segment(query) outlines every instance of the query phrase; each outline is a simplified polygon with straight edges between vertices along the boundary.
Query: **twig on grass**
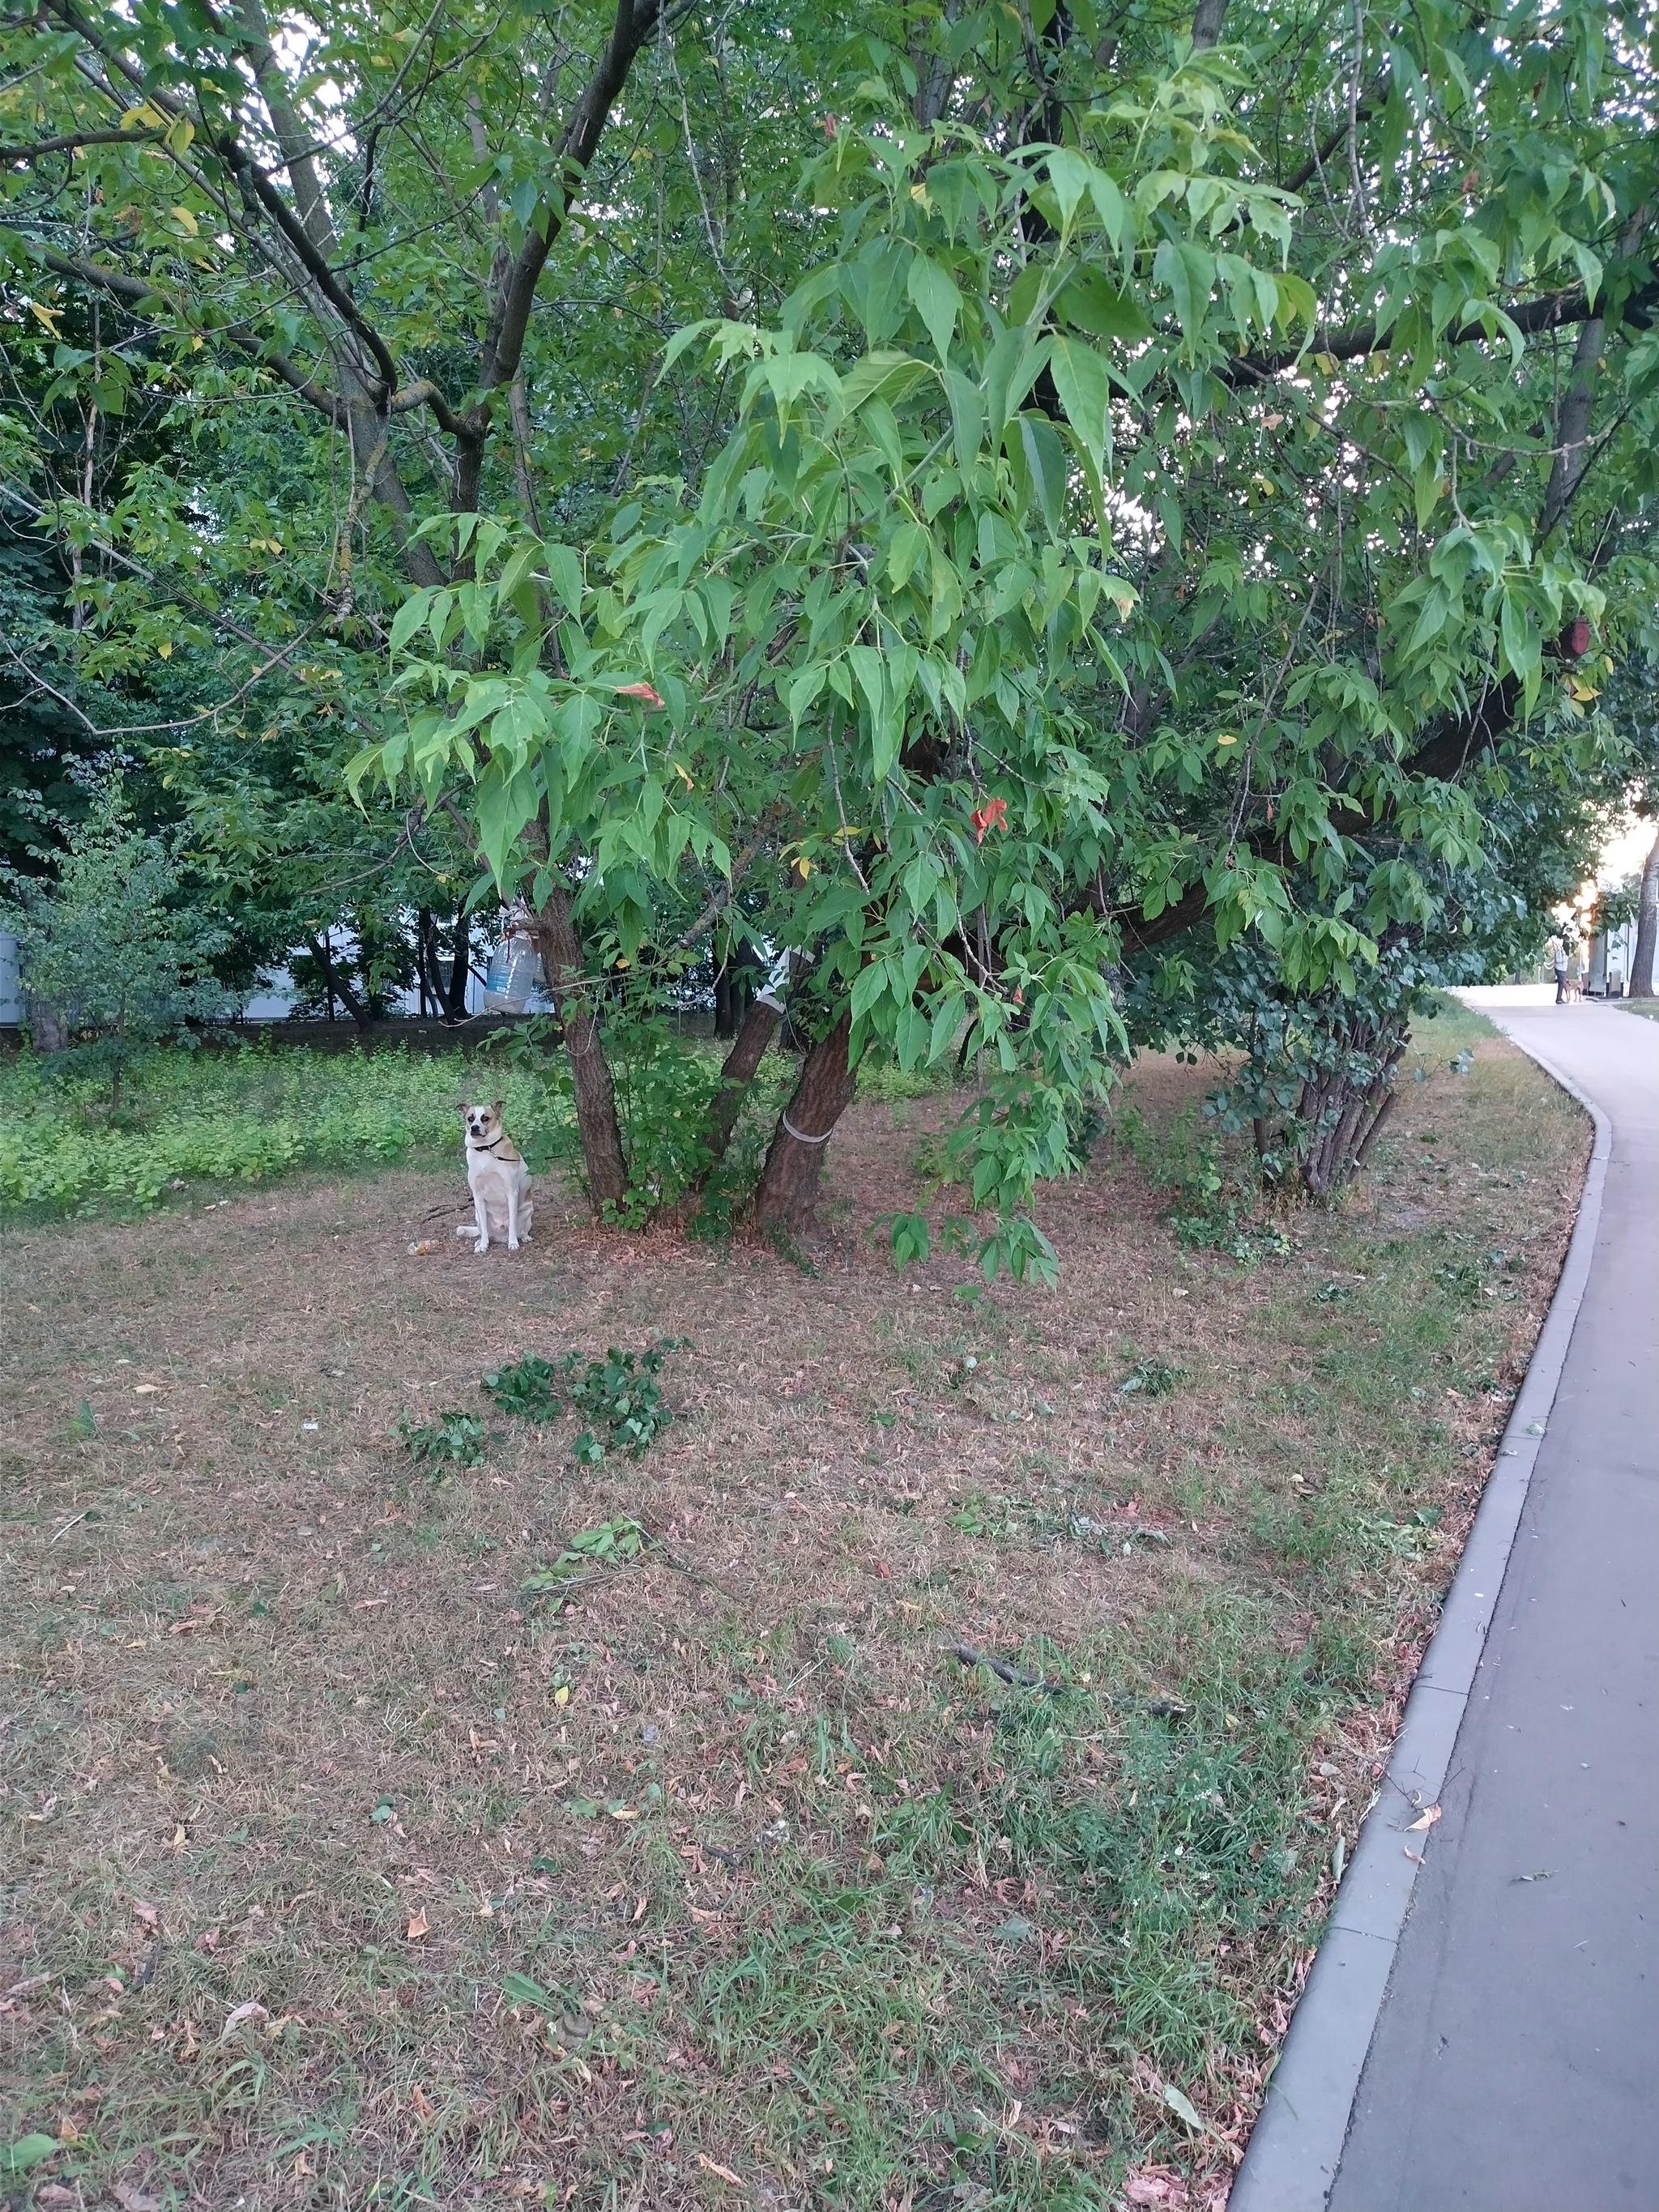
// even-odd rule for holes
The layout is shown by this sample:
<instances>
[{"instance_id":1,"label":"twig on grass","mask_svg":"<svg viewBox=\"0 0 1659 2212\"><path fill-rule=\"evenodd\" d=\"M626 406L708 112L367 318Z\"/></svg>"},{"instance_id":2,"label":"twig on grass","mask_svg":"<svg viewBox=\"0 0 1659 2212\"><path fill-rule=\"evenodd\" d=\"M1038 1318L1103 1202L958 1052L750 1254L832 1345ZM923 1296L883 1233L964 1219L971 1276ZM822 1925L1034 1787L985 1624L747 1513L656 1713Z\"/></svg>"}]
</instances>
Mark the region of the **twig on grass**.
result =
<instances>
[{"instance_id":1,"label":"twig on grass","mask_svg":"<svg viewBox=\"0 0 1659 2212\"><path fill-rule=\"evenodd\" d=\"M1055 1692L1067 1686L1060 1680L1022 1671L1008 1662L994 1658L964 1643L941 1644L940 1651L968 1668L983 1665L1001 1680L1016 1686Z\"/></svg>"}]
</instances>

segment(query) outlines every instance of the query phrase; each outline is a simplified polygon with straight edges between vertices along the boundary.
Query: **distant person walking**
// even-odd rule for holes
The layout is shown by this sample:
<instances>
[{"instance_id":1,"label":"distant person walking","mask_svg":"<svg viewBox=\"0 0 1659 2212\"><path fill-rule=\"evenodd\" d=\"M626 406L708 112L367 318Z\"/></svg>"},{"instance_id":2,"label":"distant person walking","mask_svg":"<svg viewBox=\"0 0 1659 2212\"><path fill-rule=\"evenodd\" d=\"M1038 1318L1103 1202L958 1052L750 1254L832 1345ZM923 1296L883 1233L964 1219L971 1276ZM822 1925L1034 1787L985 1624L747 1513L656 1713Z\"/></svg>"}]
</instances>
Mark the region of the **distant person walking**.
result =
<instances>
[{"instance_id":1,"label":"distant person walking","mask_svg":"<svg viewBox=\"0 0 1659 2212\"><path fill-rule=\"evenodd\" d=\"M1553 969L1556 989L1555 1004L1559 1005L1565 1003L1568 961L1565 945L1560 939L1553 940Z\"/></svg>"}]
</instances>

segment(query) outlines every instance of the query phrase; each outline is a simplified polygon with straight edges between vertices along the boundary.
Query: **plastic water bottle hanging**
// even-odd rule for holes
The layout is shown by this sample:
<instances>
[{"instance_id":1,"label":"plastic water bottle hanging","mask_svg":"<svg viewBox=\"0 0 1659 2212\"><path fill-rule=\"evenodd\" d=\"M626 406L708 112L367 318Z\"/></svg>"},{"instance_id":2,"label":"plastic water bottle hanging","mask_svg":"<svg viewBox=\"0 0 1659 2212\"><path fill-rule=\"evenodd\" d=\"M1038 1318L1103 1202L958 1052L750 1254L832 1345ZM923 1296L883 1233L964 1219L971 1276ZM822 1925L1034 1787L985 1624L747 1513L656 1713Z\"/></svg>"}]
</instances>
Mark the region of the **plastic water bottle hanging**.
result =
<instances>
[{"instance_id":1,"label":"plastic water bottle hanging","mask_svg":"<svg viewBox=\"0 0 1659 2212\"><path fill-rule=\"evenodd\" d=\"M492 948L483 991L484 1010L492 1013L521 1013L544 983L543 964L522 907L507 910L503 932Z\"/></svg>"}]
</instances>

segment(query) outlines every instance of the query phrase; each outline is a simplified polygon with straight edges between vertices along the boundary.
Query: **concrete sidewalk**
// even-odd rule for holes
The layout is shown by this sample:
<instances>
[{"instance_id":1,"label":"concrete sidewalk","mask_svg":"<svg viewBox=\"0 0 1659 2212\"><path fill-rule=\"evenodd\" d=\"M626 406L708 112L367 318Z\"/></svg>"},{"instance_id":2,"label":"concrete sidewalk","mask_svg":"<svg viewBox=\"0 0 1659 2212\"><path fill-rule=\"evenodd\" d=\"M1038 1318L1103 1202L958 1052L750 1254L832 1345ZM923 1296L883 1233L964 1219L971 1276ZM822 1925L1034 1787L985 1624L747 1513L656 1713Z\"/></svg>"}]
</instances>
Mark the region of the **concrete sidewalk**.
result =
<instances>
[{"instance_id":1,"label":"concrete sidewalk","mask_svg":"<svg viewBox=\"0 0 1659 2212\"><path fill-rule=\"evenodd\" d=\"M1593 1003L1556 1009L1546 992L1498 989L1461 994L1601 1110L1612 1129L1605 1184L1583 1293L1501 1583L1480 1577L1496 1601L1439 1795L1443 1814L1428 1835L1406 1835L1425 1855L1372 2033L1360 1972L1341 1971L1358 1938L1339 1935L1323 1982L1316 1966L1296 2063L1286 2063L1236 2191L1240 2204L1279 2212L1327 2199L1330 2212L1650 2212L1659 2207L1659 1025ZM1370 2040L1340 2156L1341 2048L1358 2053ZM1306 2155L1322 2095L1330 2154ZM1377 1808L1383 1853L1401 1850L1388 1807Z\"/></svg>"}]
</instances>

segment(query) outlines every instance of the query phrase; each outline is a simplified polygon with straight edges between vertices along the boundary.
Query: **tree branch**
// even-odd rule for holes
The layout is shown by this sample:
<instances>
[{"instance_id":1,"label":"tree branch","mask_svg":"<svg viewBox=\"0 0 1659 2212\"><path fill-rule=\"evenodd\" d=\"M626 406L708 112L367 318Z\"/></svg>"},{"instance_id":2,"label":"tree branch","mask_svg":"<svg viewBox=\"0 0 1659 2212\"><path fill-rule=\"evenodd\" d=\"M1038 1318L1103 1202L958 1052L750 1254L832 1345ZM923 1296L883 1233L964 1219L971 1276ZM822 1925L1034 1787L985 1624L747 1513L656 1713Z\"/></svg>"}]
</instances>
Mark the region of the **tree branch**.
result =
<instances>
[{"instance_id":1,"label":"tree branch","mask_svg":"<svg viewBox=\"0 0 1659 2212\"><path fill-rule=\"evenodd\" d=\"M1341 362L1391 350L1394 333L1380 334L1374 322L1339 328L1320 327L1303 346L1244 355L1214 372L1228 385L1263 381L1301 365L1309 355L1325 355ZM1583 323L1593 312L1583 284L1544 295L1502 311L1523 335L1530 336ZM1621 310L1622 319L1644 324L1659 307L1659 280L1651 279L1629 294ZM1488 337L1483 321L1474 317L1445 337L1449 343L1469 343Z\"/></svg>"},{"instance_id":2,"label":"tree branch","mask_svg":"<svg viewBox=\"0 0 1659 2212\"><path fill-rule=\"evenodd\" d=\"M71 152L90 146L151 143L166 135L159 129L134 131L118 130L88 131L47 139L27 145L0 147L0 163L30 162L59 152Z\"/></svg>"},{"instance_id":3,"label":"tree branch","mask_svg":"<svg viewBox=\"0 0 1659 2212\"><path fill-rule=\"evenodd\" d=\"M234 137L228 135L218 142L218 150L239 180L264 208L324 298L372 356L387 398L398 389L400 380L394 358L380 333L368 323L299 217L295 216L266 172L255 163Z\"/></svg>"},{"instance_id":4,"label":"tree branch","mask_svg":"<svg viewBox=\"0 0 1659 2212\"><path fill-rule=\"evenodd\" d=\"M269 350L253 331L241 324L205 333L228 341L260 366L267 368L301 398L338 427L345 425L347 412L338 397L283 355ZM36 248L42 264L57 274L96 286L137 309L152 301L162 304L182 325L188 322L177 304L151 282L82 259L64 256L46 248Z\"/></svg>"},{"instance_id":5,"label":"tree branch","mask_svg":"<svg viewBox=\"0 0 1659 2212\"><path fill-rule=\"evenodd\" d=\"M488 395L511 386L519 372L536 290L551 248L564 227L579 183L592 162L615 101L625 85L634 59L649 38L685 10L689 0L620 0L605 52L551 149L560 179L558 201L549 198L529 228L518 253L505 270L492 303L481 355L479 388ZM465 512L475 506L490 410L487 398L471 416L471 435L458 455L456 507Z\"/></svg>"}]
</instances>

